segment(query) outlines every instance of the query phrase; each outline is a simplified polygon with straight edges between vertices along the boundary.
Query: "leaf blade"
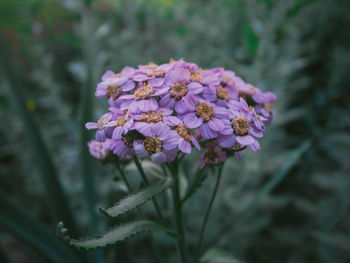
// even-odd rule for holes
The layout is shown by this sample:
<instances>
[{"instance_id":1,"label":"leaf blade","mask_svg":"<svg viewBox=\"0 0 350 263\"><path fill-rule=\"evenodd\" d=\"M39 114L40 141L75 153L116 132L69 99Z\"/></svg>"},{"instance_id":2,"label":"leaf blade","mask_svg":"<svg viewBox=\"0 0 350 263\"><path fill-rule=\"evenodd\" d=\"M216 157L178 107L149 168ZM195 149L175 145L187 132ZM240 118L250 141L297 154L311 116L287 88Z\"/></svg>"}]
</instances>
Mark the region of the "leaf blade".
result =
<instances>
[{"instance_id":1,"label":"leaf blade","mask_svg":"<svg viewBox=\"0 0 350 263\"><path fill-rule=\"evenodd\" d=\"M107 209L100 208L101 212L109 217L115 218L127 213L140 206L145 203L151 199L156 195L161 193L173 183L173 181L171 178L167 178L167 179L163 181L153 185L148 186L136 194L130 195L125 198L121 200L115 205Z\"/></svg>"},{"instance_id":2,"label":"leaf blade","mask_svg":"<svg viewBox=\"0 0 350 263\"><path fill-rule=\"evenodd\" d=\"M133 222L127 224L121 225L109 231L102 235L80 240L72 239L69 240L69 244L73 247L79 249L94 249L103 248L107 246L122 242L136 235L146 232L154 230L167 230L160 225L148 220L139 221Z\"/></svg>"}]
</instances>

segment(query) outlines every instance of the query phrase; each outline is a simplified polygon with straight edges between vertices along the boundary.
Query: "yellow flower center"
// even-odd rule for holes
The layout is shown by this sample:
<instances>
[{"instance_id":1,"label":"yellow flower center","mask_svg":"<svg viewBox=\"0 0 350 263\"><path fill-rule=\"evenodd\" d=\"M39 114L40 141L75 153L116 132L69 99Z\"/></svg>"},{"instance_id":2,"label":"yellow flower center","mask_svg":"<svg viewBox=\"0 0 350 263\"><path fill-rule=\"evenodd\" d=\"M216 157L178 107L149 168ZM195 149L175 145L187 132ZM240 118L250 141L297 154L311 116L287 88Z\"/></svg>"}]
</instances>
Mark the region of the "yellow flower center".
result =
<instances>
[{"instance_id":1,"label":"yellow flower center","mask_svg":"<svg viewBox=\"0 0 350 263\"><path fill-rule=\"evenodd\" d=\"M134 93L134 95L137 100L148 99L152 96L154 92L155 92L153 87L147 84L144 84L144 87L141 87L137 89Z\"/></svg>"},{"instance_id":2,"label":"yellow flower center","mask_svg":"<svg viewBox=\"0 0 350 263\"><path fill-rule=\"evenodd\" d=\"M235 135L239 136L243 136L248 135L250 128L250 124L248 120L246 118L242 117L238 117L232 120L232 126L234 130Z\"/></svg>"},{"instance_id":3,"label":"yellow flower center","mask_svg":"<svg viewBox=\"0 0 350 263\"><path fill-rule=\"evenodd\" d=\"M151 69L147 74L148 77L164 77L165 73L163 70L155 69Z\"/></svg>"},{"instance_id":4,"label":"yellow flower center","mask_svg":"<svg viewBox=\"0 0 350 263\"><path fill-rule=\"evenodd\" d=\"M117 121L115 125L116 127L121 126L122 126L126 123L127 119L126 121L126 116L124 115L125 116L118 117Z\"/></svg>"},{"instance_id":5,"label":"yellow flower center","mask_svg":"<svg viewBox=\"0 0 350 263\"><path fill-rule=\"evenodd\" d=\"M155 136L149 136L151 137L146 137L145 141L144 139L145 146L145 150L151 155L158 152L162 151L162 147L163 143Z\"/></svg>"},{"instance_id":6,"label":"yellow flower center","mask_svg":"<svg viewBox=\"0 0 350 263\"><path fill-rule=\"evenodd\" d=\"M214 108L205 102L201 102L197 104L196 108L196 112L197 116L202 118L204 122L210 121L215 115Z\"/></svg>"},{"instance_id":7,"label":"yellow flower center","mask_svg":"<svg viewBox=\"0 0 350 263\"><path fill-rule=\"evenodd\" d=\"M196 72L191 72L190 74L190 78L191 82L200 82L202 78L202 73L200 70Z\"/></svg>"},{"instance_id":8,"label":"yellow flower center","mask_svg":"<svg viewBox=\"0 0 350 263\"><path fill-rule=\"evenodd\" d=\"M156 112L151 111L142 114L140 120L141 121L149 123L153 122L154 123L161 121L163 118L162 111Z\"/></svg>"},{"instance_id":9,"label":"yellow flower center","mask_svg":"<svg viewBox=\"0 0 350 263\"><path fill-rule=\"evenodd\" d=\"M216 94L218 98L222 100L226 100L228 102L230 100L230 96L228 90L222 87L218 87L216 90Z\"/></svg>"},{"instance_id":10,"label":"yellow flower center","mask_svg":"<svg viewBox=\"0 0 350 263\"><path fill-rule=\"evenodd\" d=\"M187 142L191 142L192 140L191 141L192 135L190 129L188 128L184 125L180 125L176 127L176 130L179 135L184 138Z\"/></svg>"},{"instance_id":11,"label":"yellow flower center","mask_svg":"<svg viewBox=\"0 0 350 263\"><path fill-rule=\"evenodd\" d=\"M110 119L106 116L101 117L98 121L97 124L99 130L103 130L104 126L109 120Z\"/></svg>"},{"instance_id":12,"label":"yellow flower center","mask_svg":"<svg viewBox=\"0 0 350 263\"><path fill-rule=\"evenodd\" d=\"M126 137L122 137L122 140L125 144L126 145L130 148L134 147L133 146L133 141L131 139Z\"/></svg>"},{"instance_id":13,"label":"yellow flower center","mask_svg":"<svg viewBox=\"0 0 350 263\"><path fill-rule=\"evenodd\" d=\"M229 76L227 74L223 73L221 76L227 81L234 85L235 85L235 81Z\"/></svg>"},{"instance_id":14,"label":"yellow flower center","mask_svg":"<svg viewBox=\"0 0 350 263\"><path fill-rule=\"evenodd\" d=\"M171 86L169 92L171 97L175 99L175 100L179 100L183 98L187 93L188 89L185 83L179 82L181 83L177 83Z\"/></svg>"},{"instance_id":15,"label":"yellow flower center","mask_svg":"<svg viewBox=\"0 0 350 263\"><path fill-rule=\"evenodd\" d=\"M120 86L116 84L112 84L107 87L107 97L109 98L113 98L111 99L116 100L122 93L121 86Z\"/></svg>"}]
</instances>

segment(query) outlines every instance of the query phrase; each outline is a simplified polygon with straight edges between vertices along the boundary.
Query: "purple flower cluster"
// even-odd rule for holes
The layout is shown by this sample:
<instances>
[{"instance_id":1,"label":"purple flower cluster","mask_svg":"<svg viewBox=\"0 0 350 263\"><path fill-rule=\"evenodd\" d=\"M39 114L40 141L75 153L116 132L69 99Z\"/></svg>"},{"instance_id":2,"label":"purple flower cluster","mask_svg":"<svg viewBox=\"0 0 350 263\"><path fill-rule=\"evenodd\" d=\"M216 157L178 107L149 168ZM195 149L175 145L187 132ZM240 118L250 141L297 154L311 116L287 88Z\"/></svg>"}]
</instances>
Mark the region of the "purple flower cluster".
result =
<instances>
[{"instance_id":1,"label":"purple flower cluster","mask_svg":"<svg viewBox=\"0 0 350 263\"><path fill-rule=\"evenodd\" d=\"M191 153L193 146L202 152L200 163L201 168L208 163L213 164L227 160L228 153L234 152L235 158L240 158L244 153L243 149L247 147L254 151L261 147L257 139L262 137L265 129L265 125L270 124L274 114L272 105L276 99L275 93L269 92L264 93L259 89L245 82L232 71L223 68L203 69L192 63L171 60L169 63L158 65L151 63L147 65L140 65L137 69L130 67L125 67L118 75L111 71L107 71L98 85L95 94L99 98L107 98L110 106L109 111L96 122L90 122L86 124L86 129L97 129L95 147L89 146L92 154L98 158L103 154L97 150L97 144L107 142L103 146L118 156L124 158L129 158L135 155L140 158L150 157L154 162L159 163L174 161L179 151L187 154Z\"/></svg>"}]
</instances>

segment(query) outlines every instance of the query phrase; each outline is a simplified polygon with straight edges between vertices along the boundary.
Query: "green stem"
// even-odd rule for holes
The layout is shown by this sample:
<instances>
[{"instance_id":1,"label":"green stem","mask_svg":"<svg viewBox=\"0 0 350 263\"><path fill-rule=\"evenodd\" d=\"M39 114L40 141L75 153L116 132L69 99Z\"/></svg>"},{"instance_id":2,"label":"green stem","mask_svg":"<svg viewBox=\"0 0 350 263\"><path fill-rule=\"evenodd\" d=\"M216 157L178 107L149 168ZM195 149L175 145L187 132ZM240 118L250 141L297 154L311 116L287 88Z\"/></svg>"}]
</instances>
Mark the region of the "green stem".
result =
<instances>
[{"instance_id":1,"label":"green stem","mask_svg":"<svg viewBox=\"0 0 350 263\"><path fill-rule=\"evenodd\" d=\"M201 227L200 234L196 249L195 254L194 263L200 262L199 261L200 253L203 241L203 239L206 227L208 220L217 192L220 182L224 163L220 163L219 165L219 169L215 185L209 204L208 208L205 215L203 222Z\"/></svg>"},{"instance_id":2,"label":"green stem","mask_svg":"<svg viewBox=\"0 0 350 263\"><path fill-rule=\"evenodd\" d=\"M159 262L163 263L165 262L164 257L161 252L151 233L149 233L150 242L154 252L155 252L156 256L159 261ZM125 174L123 169L120 166L119 162L117 160L116 165L117 169L119 172L122 178L122 179L126 186L130 194L134 193L133 192L132 188ZM143 216L143 212L141 208L137 208L138 212Z\"/></svg>"},{"instance_id":3,"label":"green stem","mask_svg":"<svg viewBox=\"0 0 350 263\"><path fill-rule=\"evenodd\" d=\"M126 186L130 194L134 193L133 192L130 184L126 177L126 176L123 169L120 166L119 162L117 160L116 162L116 166L119 173L122 178L122 179Z\"/></svg>"},{"instance_id":4,"label":"green stem","mask_svg":"<svg viewBox=\"0 0 350 263\"><path fill-rule=\"evenodd\" d=\"M199 186L203 181L204 180L204 176L202 176L206 168L205 166L203 169L198 169L198 171L196 173L194 182L191 184L186 193L184 198L182 199L181 203L184 204L193 194Z\"/></svg>"},{"instance_id":5,"label":"green stem","mask_svg":"<svg viewBox=\"0 0 350 263\"><path fill-rule=\"evenodd\" d=\"M0 245L0 261L4 263L10 263L10 262L5 252Z\"/></svg>"},{"instance_id":6,"label":"green stem","mask_svg":"<svg viewBox=\"0 0 350 263\"><path fill-rule=\"evenodd\" d=\"M169 226L167 221L163 215L161 211L160 207L155 197L152 197L152 201L156 211L157 215L161 222L165 227L167 227ZM138 157L133 157L134 162L141 176L143 181L146 185L146 186L150 185L149 181L143 169L141 164L137 158Z\"/></svg>"},{"instance_id":7,"label":"green stem","mask_svg":"<svg viewBox=\"0 0 350 263\"><path fill-rule=\"evenodd\" d=\"M173 202L175 218L178 235L178 240L177 238L179 252L180 254L181 261L182 263L186 263L187 261L186 241L183 221L182 206L180 196L180 191L178 173L178 167L176 162L172 168L171 166L171 172L174 179L174 187L172 188L173 198Z\"/></svg>"}]
</instances>

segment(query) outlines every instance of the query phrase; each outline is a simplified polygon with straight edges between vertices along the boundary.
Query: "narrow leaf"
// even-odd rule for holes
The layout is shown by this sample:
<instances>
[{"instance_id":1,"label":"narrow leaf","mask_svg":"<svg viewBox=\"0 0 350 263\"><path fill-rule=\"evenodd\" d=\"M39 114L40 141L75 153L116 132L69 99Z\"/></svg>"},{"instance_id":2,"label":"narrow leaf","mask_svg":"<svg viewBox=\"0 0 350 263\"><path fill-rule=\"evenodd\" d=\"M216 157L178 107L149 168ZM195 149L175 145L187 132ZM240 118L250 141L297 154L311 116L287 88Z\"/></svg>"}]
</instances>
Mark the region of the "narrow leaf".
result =
<instances>
[{"instance_id":1,"label":"narrow leaf","mask_svg":"<svg viewBox=\"0 0 350 263\"><path fill-rule=\"evenodd\" d=\"M61 244L53 234L45 229L37 220L30 216L30 212L25 210L23 207L10 200L0 192L0 225L13 233L19 238L30 246L33 247L52 261L58 263L72 263L81 262L73 252ZM7 261L0 261L3 262Z\"/></svg>"},{"instance_id":2,"label":"narrow leaf","mask_svg":"<svg viewBox=\"0 0 350 263\"><path fill-rule=\"evenodd\" d=\"M129 212L134 209L143 204L149 200L156 195L160 193L170 186L173 181L171 178L167 178L167 179L163 181L149 186L145 188L139 192L135 194L130 195L123 199L113 206L105 210L105 209L100 208L100 211L104 214L110 217L117 217L124 214Z\"/></svg>"},{"instance_id":3,"label":"narrow leaf","mask_svg":"<svg viewBox=\"0 0 350 263\"><path fill-rule=\"evenodd\" d=\"M26 108L26 99L22 87L23 85L18 77L21 74L15 70L13 63L7 63L10 61L14 61L14 59L9 52L5 49L3 40L0 37L0 65L7 79L10 88L9 92L11 100L17 107L18 114L25 129L24 135L31 145L30 149L36 165L40 173L41 179L46 191L51 211L52 217L57 220L62 219L71 227L73 232L77 233L76 224L58 176L58 173L54 164L51 156L31 112Z\"/></svg>"},{"instance_id":4,"label":"narrow leaf","mask_svg":"<svg viewBox=\"0 0 350 263\"><path fill-rule=\"evenodd\" d=\"M155 223L151 221L143 220L145 221L139 221L121 225L109 231L102 235L79 240L71 239L69 240L69 244L74 247L78 249L82 248L83 249L96 249L101 248L121 242L125 241L125 240L143 232L150 231L158 229L159 230L166 230L162 226Z\"/></svg>"},{"instance_id":5,"label":"narrow leaf","mask_svg":"<svg viewBox=\"0 0 350 263\"><path fill-rule=\"evenodd\" d=\"M257 206L262 197L270 193L276 187L282 182L304 153L309 149L311 145L310 141L306 141L299 147L293 151L288 160L276 174L276 175L269 180L255 195L248 203L244 209L243 213L242 211L242 216L246 216L247 213L251 213Z\"/></svg>"}]
</instances>

